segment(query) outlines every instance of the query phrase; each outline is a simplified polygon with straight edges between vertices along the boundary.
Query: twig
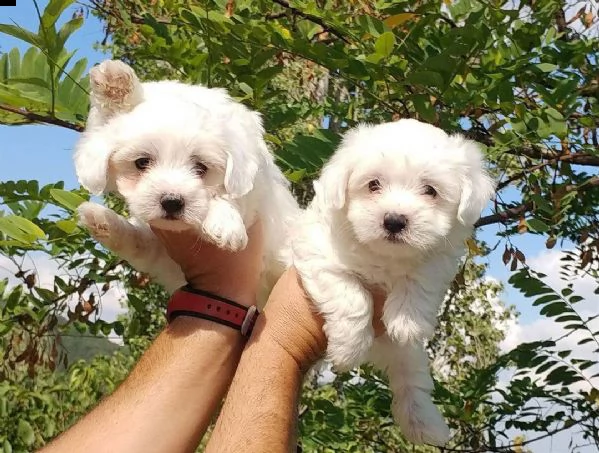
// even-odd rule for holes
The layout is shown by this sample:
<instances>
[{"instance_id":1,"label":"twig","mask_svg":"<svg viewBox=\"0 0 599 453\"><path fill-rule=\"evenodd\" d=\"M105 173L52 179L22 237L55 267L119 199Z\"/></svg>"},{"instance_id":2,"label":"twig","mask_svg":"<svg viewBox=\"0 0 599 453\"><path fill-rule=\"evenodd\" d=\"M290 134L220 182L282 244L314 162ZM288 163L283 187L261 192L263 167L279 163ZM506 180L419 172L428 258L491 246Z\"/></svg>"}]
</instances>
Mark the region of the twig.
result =
<instances>
[{"instance_id":1,"label":"twig","mask_svg":"<svg viewBox=\"0 0 599 453\"><path fill-rule=\"evenodd\" d=\"M580 154L575 153L573 154L567 154L556 157L540 164L525 168L523 171L516 174L498 184L497 189L498 191L504 188L513 182L521 179L531 172L538 170L546 166L554 164L558 162L571 162L576 165L599 166L599 156L594 156L580 153Z\"/></svg>"},{"instance_id":2,"label":"twig","mask_svg":"<svg viewBox=\"0 0 599 453\"><path fill-rule=\"evenodd\" d=\"M497 223L503 222L507 220L511 220L518 217L534 208L534 203L529 202L524 204L510 208L488 216L482 217L474 224L475 228ZM599 186L599 176L590 178L579 185L570 185L565 187L566 192L579 191L587 190L587 189Z\"/></svg>"},{"instance_id":3,"label":"twig","mask_svg":"<svg viewBox=\"0 0 599 453\"><path fill-rule=\"evenodd\" d=\"M84 127L52 116L47 116L30 111L24 108L17 108L9 106L5 104L0 104L0 110L8 111L9 112L20 115L32 122L37 122L55 125L80 132L84 131Z\"/></svg>"},{"instance_id":4,"label":"twig","mask_svg":"<svg viewBox=\"0 0 599 453\"><path fill-rule=\"evenodd\" d=\"M329 32L343 41L348 44L351 42L339 31L325 22L323 19L308 13L306 13L290 5L287 0L273 0L273 3L277 4L282 7L287 9L292 12L292 14L302 17L305 19L322 26L324 30Z\"/></svg>"}]
</instances>

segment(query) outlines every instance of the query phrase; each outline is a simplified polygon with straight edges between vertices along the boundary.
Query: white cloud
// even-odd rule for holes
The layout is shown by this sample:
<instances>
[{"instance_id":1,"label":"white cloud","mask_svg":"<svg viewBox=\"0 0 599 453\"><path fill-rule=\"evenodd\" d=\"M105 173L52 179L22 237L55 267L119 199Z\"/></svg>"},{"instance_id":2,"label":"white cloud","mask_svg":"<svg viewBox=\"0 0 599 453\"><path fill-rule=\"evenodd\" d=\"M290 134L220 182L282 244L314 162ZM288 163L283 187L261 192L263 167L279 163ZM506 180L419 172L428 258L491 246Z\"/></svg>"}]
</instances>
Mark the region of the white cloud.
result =
<instances>
[{"instance_id":1,"label":"white cloud","mask_svg":"<svg viewBox=\"0 0 599 453\"><path fill-rule=\"evenodd\" d=\"M500 346L503 351L509 351L520 343L551 339L556 340L571 332L563 328L567 323L558 323L552 318L547 318L539 315L536 319L522 324L517 320L510 320L505 339ZM543 250L537 255L526 259L531 268L546 275L545 282L554 289L559 291L565 287L567 283L560 278L560 264L565 252L558 250ZM573 451L571 445L581 445L586 443L573 428L534 443L528 446L534 452L561 453ZM578 314L585 317L599 313L598 295L593 294L598 282L587 275L576 279L573 283L574 293L583 297L583 301L576 303L574 307ZM596 343L577 344L586 335L581 332L574 332L559 341L559 350L571 350L573 358L589 359L597 361ZM594 387L599 387L599 377L589 378L599 371L599 367L595 366L584 371L583 375L587 377ZM511 379L512 372L507 370L500 375L500 387L504 388ZM580 382L571 387L571 391L589 390L592 385L587 382ZM577 453L589 453L597 451L594 446L575 449ZM593 331L599 330L599 319L594 319L589 326ZM509 430L508 435L512 438L520 433L515 430ZM529 439L537 437L540 433L527 433ZM546 413L551 413L551 408L548 404Z\"/></svg>"},{"instance_id":2,"label":"white cloud","mask_svg":"<svg viewBox=\"0 0 599 453\"><path fill-rule=\"evenodd\" d=\"M46 254L38 252L28 253L25 258L16 258L21 268L36 275L36 285L43 288L52 290L54 283L54 277L59 276L64 278L77 275L77 271L69 270L59 266L59 263L52 259ZM125 297L125 292L121 284L112 283L112 287L104 294L100 296L100 288L93 288L84 293L84 297L89 297L89 294L94 294L95 299L98 303L98 308L97 317L108 322L116 320L117 316L125 311L120 302ZM7 257L2 255L0 258L0 279L8 278L10 287L21 283L20 279L15 277L18 267ZM68 300L68 304L71 308L76 305L78 301L76 297L72 297Z\"/></svg>"},{"instance_id":3,"label":"white cloud","mask_svg":"<svg viewBox=\"0 0 599 453\"><path fill-rule=\"evenodd\" d=\"M589 335L585 332L579 331L573 332L564 328L568 323L557 323L554 318L548 318L541 316L529 323L521 324L516 320L512 322L506 332L506 337L501 346L502 350L508 351L521 343L541 340L558 339L569 333L571 334L559 341L559 349L573 351L571 357L597 360L597 354L593 351L597 348L597 344L593 342L582 345L577 343ZM527 260L531 268L546 275L543 281L555 290L560 291L569 283L560 278L560 271L561 259L564 255L564 251L556 250L544 250L537 255ZM574 293L585 299L573 305L576 312L584 319L589 316L599 313L598 297L594 293L598 281L588 276L582 276L572 282ZM599 329L599 318L590 322L589 326L593 332ZM593 367L583 373L588 377L597 372L597 368ZM593 378L592 383L599 388L599 378ZM589 384L583 383L579 387L588 389Z\"/></svg>"}]
</instances>

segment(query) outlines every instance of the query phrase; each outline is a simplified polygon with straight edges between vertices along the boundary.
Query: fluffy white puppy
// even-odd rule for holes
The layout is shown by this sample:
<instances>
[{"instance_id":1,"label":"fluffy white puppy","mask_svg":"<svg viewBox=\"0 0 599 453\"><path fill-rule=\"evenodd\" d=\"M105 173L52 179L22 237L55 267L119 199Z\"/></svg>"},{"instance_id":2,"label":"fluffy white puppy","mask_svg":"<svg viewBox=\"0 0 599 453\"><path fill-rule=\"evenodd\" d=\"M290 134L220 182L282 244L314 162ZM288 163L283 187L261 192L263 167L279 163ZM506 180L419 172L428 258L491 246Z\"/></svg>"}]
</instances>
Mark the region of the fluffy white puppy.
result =
<instances>
[{"instance_id":1,"label":"fluffy white puppy","mask_svg":"<svg viewBox=\"0 0 599 453\"><path fill-rule=\"evenodd\" d=\"M132 219L128 220L97 204L84 202L79 209L81 221L96 239L140 271L149 273L171 291L184 284L185 280L179 266L170 259L161 243L151 230L150 225L173 231L194 228L207 240L222 248L234 251L244 248L248 240L246 229L259 218L264 228L264 291L270 286L291 261L287 230L299 209L289 190L287 181L276 165L263 139L263 130L260 116L234 100L222 89L213 89L171 81L141 83L132 69L123 62L108 60L90 71L91 105L87 127L76 147L75 166L80 183L94 194L111 191L120 194L127 203Z\"/></svg>"},{"instance_id":2,"label":"fluffy white puppy","mask_svg":"<svg viewBox=\"0 0 599 453\"><path fill-rule=\"evenodd\" d=\"M324 327L328 340L328 359L341 371L369 361L387 372L394 397L392 411L406 437L413 442L441 445L448 440L449 430L430 396L433 386L423 341L433 333L440 304L457 270L459 258L464 254L464 242L472 233L474 223L494 192L494 184L484 169L482 155L475 143L458 136L450 136L438 128L415 120L406 119L375 126L363 125L347 133L339 148L323 169L319 180L315 182L315 198L300 218L292 239L293 259L305 289L324 318ZM373 303L370 291L371 287L380 287L387 292L383 316L387 334L375 339L372 325Z\"/></svg>"}]
</instances>

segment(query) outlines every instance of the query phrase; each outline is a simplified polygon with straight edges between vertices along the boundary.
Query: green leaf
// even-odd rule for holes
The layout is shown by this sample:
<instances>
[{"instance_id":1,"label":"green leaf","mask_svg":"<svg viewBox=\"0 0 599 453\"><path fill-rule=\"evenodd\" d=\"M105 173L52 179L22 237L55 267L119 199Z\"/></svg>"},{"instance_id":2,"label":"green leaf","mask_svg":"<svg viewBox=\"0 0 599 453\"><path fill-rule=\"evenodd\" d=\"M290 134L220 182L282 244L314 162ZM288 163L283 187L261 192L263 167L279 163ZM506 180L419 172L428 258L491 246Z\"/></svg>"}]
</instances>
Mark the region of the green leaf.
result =
<instances>
[{"instance_id":1,"label":"green leaf","mask_svg":"<svg viewBox=\"0 0 599 453\"><path fill-rule=\"evenodd\" d=\"M58 54L61 50L62 51L65 43L72 34L82 26L83 22L83 18L79 17L80 18L75 18L67 22L63 25L58 33L57 39L55 45L55 49Z\"/></svg>"},{"instance_id":2,"label":"green leaf","mask_svg":"<svg viewBox=\"0 0 599 453\"><path fill-rule=\"evenodd\" d=\"M38 239L43 239L45 235L44 231L28 219L14 215L9 216L0 217L0 231L9 236L21 242L29 244Z\"/></svg>"},{"instance_id":3,"label":"green leaf","mask_svg":"<svg viewBox=\"0 0 599 453\"><path fill-rule=\"evenodd\" d=\"M568 130L567 122L561 113L552 107L548 107L545 111L547 117L547 121L551 130L551 133L555 135L559 138L564 138L567 136Z\"/></svg>"},{"instance_id":4,"label":"green leaf","mask_svg":"<svg viewBox=\"0 0 599 453\"><path fill-rule=\"evenodd\" d=\"M113 324L113 328L116 335L121 336L123 335L125 328L124 330L124 326L122 322L121 322L118 321Z\"/></svg>"},{"instance_id":5,"label":"green leaf","mask_svg":"<svg viewBox=\"0 0 599 453\"><path fill-rule=\"evenodd\" d=\"M22 78L16 77L12 77L6 82L10 85L15 84L27 84L42 88L49 90L50 88L49 82L44 79L39 78L35 77L26 77Z\"/></svg>"},{"instance_id":6,"label":"green leaf","mask_svg":"<svg viewBox=\"0 0 599 453\"><path fill-rule=\"evenodd\" d=\"M62 206L71 211L75 211L80 204L87 201L76 193L60 189L51 189L50 193L53 199L57 201Z\"/></svg>"},{"instance_id":7,"label":"green leaf","mask_svg":"<svg viewBox=\"0 0 599 453\"><path fill-rule=\"evenodd\" d=\"M538 68L542 71L545 72L551 72L559 68L559 66L554 64L546 63L540 63L535 66Z\"/></svg>"},{"instance_id":8,"label":"green leaf","mask_svg":"<svg viewBox=\"0 0 599 453\"><path fill-rule=\"evenodd\" d=\"M391 32L385 32L378 37L375 43L376 54L377 53L386 57L390 56L392 54L396 41L395 35Z\"/></svg>"},{"instance_id":9,"label":"green leaf","mask_svg":"<svg viewBox=\"0 0 599 453\"><path fill-rule=\"evenodd\" d=\"M417 85L421 85L427 87L440 87L444 86L444 80L442 76L438 73L433 71L415 71L407 74L406 81L409 83Z\"/></svg>"},{"instance_id":10,"label":"green leaf","mask_svg":"<svg viewBox=\"0 0 599 453\"><path fill-rule=\"evenodd\" d=\"M558 301L560 302L555 302L544 306L540 313L540 314L549 317L553 317L565 313L570 312L567 306L564 302Z\"/></svg>"},{"instance_id":11,"label":"green leaf","mask_svg":"<svg viewBox=\"0 0 599 453\"><path fill-rule=\"evenodd\" d=\"M23 288L23 286L16 286L11 292L6 300L6 308L11 309L11 310L15 308L20 301L22 296Z\"/></svg>"},{"instance_id":12,"label":"green leaf","mask_svg":"<svg viewBox=\"0 0 599 453\"><path fill-rule=\"evenodd\" d=\"M412 100L416 111L425 121L430 122L435 122L436 118L436 112L429 95L421 94L412 96Z\"/></svg>"},{"instance_id":13,"label":"green leaf","mask_svg":"<svg viewBox=\"0 0 599 453\"><path fill-rule=\"evenodd\" d=\"M247 83L243 82L241 82L238 86L246 95L251 96L253 95L253 90Z\"/></svg>"},{"instance_id":14,"label":"green leaf","mask_svg":"<svg viewBox=\"0 0 599 453\"><path fill-rule=\"evenodd\" d=\"M40 47L41 43L40 37L36 34L17 26L9 24L0 24L0 33L4 33L26 42L36 47Z\"/></svg>"},{"instance_id":15,"label":"green leaf","mask_svg":"<svg viewBox=\"0 0 599 453\"><path fill-rule=\"evenodd\" d=\"M42 25L47 29L55 27L56 22L61 15L75 0L50 0L47 5L42 14Z\"/></svg>"},{"instance_id":16,"label":"green leaf","mask_svg":"<svg viewBox=\"0 0 599 453\"><path fill-rule=\"evenodd\" d=\"M529 229L536 232L543 233L549 231L549 226L542 221L541 220L532 218L533 219L528 219L526 222Z\"/></svg>"},{"instance_id":17,"label":"green leaf","mask_svg":"<svg viewBox=\"0 0 599 453\"><path fill-rule=\"evenodd\" d=\"M17 435L22 442L27 446L32 446L35 440L35 434L33 429L28 421L20 419L17 426Z\"/></svg>"},{"instance_id":18,"label":"green leaf","mask_svg":"<svg viewBox=\"0 0 599 453\"><path fill-rule=\"evenodd\" d=\"M56 225L60 230L66 232L64 233L70 234L74 232L77 228L77 222L76 222L72 220L57 220Z\"/></svg>"}]
</instances>

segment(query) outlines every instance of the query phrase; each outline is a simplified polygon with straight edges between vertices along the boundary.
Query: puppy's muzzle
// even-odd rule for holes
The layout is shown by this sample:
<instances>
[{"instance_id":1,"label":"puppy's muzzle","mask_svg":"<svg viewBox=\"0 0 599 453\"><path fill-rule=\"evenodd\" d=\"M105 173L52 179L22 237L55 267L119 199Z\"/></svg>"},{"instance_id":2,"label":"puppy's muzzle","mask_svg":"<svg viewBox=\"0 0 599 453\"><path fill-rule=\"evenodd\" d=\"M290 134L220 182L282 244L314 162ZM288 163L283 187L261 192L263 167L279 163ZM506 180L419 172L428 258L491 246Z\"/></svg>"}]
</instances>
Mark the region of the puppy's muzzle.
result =
<instances>
[{"instance_id":1,"label":"puppy's muzzle","mask_svg":"<svg viewBox=\"0 0 599 453\"><path fill-rule=\"evenodd\" d=\"M400 215L392 213L387 213L384 217L383 225L386 231L391 234L395 234L399 233L405 229L407 225L408 221L407 217L404 215Z\"/></svg>"},{"instance_id":2,"label":"puppy's muzzle","mask_svg":"<svg viewBox=\"0 0 599 453\"><path fill-rule=\"evenodd\" d=\"M185 205L183 197L179 195L175 194L164 194L160 200L160 204L168 217L175 216L181 213Z\"/></svg>"}]
</instances>

